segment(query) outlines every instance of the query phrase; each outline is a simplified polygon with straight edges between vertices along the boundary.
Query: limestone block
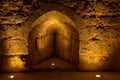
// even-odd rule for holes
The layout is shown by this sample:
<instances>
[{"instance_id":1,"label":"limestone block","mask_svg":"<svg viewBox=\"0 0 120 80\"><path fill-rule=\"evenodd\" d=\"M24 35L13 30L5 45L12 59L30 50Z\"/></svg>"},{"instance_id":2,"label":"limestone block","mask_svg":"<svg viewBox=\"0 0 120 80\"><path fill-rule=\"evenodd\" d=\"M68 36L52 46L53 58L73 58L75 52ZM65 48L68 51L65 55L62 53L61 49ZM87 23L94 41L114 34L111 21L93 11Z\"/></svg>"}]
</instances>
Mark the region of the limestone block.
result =
<instances>
[{"instance_id":1,"label":"limestone block","mask_svg":"<svg viewBox=\"0 0 120 80\"><path fill-rule=\"evenodd\" d=\"M1 54L0 52L0 55L11 55L9 56L14 55L27 55L28 53L25 43L21 40L11 40L7 39L5 40L3 39L0 44L3 44L1 45L2 49L1 53L2 52Z\"/></svg>"}]
</instances>

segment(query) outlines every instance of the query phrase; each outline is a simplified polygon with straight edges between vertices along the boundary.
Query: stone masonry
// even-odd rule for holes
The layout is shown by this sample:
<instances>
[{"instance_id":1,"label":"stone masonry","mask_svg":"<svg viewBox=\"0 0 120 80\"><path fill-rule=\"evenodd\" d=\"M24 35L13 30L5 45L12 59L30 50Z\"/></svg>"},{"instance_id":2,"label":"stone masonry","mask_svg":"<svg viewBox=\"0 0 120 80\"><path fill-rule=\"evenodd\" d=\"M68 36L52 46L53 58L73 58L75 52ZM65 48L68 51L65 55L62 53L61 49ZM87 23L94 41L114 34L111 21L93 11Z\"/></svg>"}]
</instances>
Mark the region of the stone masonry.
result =
<instances>
[{"instance_id":1,"label":"stone masonry","mask_svg":"<svg viewBox=\"0 0 120 80\"><path fill-rule=\"evenodd\" d=\"M48 12L48 11L55 10L60 12L68 16L76 25L76 29L78 30L79 34L79 38L80 42L79 47L79 70L85 71L114 70L120 70L120 41L120 0L2 0L0 3L0 65L4 65L5 66L0 66L0 68L7 72L11 71L12 72L24 71L28 70L26 66L27 66L26 62L26 58L29 53L28 50L28 40L27 42L29 31L33 30L32 29L32 25L35 20L42 15ZM18 49L16 50L18 51L13 51L14 48ZM17 67L19 69L14 69ZM8 46L5 45L7 44Z\"/></svg>"}]
</instances>

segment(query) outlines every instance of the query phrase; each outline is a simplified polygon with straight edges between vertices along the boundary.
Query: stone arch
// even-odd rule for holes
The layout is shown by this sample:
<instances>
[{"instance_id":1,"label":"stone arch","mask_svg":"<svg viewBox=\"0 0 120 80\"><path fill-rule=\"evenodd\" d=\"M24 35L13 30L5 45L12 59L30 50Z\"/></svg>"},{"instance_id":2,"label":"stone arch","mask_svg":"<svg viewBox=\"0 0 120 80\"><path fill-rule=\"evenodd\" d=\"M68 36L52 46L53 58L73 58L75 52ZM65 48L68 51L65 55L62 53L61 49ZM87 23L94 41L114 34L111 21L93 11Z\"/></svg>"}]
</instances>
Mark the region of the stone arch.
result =
<instances>
[{"instance_id":1,"label":"stone arch","mask_svg":"<svg viewBox=\"0 0 120 80\"><path fill-rule=\"evenodd\" d=\"M76 67L78 67L79 63L79 36L78 32L75 28L75 24L66 16L57 11L51 11L47 13L40 17L33 23L32 28L33 28L30 32L28 37L29 49L28 63L30 66L40 63L38 62L46 61L44 60L54 57L58 57L56 58L62 59L67 62L75 66Z\"/></svg>"}]
</instances>

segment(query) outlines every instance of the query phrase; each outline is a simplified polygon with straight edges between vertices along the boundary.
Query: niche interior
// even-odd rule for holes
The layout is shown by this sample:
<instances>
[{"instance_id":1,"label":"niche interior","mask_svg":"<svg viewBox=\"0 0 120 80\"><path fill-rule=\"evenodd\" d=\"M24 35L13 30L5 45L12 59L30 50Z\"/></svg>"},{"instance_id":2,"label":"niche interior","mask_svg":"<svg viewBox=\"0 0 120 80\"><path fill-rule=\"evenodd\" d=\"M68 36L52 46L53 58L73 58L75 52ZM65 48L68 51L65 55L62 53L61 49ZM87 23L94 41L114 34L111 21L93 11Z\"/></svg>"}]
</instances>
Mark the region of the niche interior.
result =
<instances>
[{"instance_id":1,"label":"niche interior","mask_svg":"<svg viewBox=\"0 0 120 80\"><path fill-rule=\"evenodd\" d=\"M46 13L40 17L33 23L32 27L33 27L29 34L28 39L29 49L28 47L29 53L27 62L28 64L30 69L35 70L47 71L52 70L56 70L54 71L61 70L77 70L79 65L79 36L78 32L75 28L75 25L73 21L65 15L57 11L51 11L47 13Z\"/></svg>"}]
</instances>

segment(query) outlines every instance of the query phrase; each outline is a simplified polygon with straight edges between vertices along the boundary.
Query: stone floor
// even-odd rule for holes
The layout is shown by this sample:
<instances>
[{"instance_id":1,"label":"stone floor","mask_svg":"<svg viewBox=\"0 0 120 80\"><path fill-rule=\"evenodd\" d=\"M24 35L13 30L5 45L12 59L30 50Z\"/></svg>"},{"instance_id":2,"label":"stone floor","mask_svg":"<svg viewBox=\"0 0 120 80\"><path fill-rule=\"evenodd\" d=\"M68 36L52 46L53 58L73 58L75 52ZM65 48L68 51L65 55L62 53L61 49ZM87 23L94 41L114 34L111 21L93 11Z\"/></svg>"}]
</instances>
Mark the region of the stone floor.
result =
<instances>
[{"instance_id":1,"label":"stone floor","mask_svg":"<svg viewBox=\"0 0 120 80\"><path fill-rule=\"evenodd\" d=\"M33 72L29 73L1 73L0 76L0 80L120 80L120 72Z\"/></svg>"}]
</instances>

